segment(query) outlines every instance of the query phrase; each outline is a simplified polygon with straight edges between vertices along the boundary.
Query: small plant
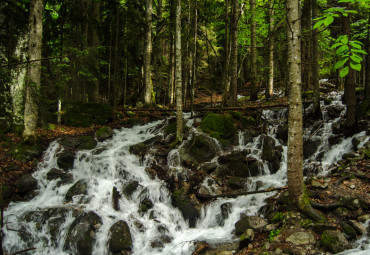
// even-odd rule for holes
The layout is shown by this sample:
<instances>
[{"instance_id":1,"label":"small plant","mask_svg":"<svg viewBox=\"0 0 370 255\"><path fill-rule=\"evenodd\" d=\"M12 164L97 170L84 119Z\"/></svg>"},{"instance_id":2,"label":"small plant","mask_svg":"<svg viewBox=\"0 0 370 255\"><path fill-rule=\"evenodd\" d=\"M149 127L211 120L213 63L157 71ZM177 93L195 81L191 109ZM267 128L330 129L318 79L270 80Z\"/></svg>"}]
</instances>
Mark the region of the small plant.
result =
<instances>
[{"instance_id":1,"label":"small plant","mask_svg":"<svg viewBox=\"0 0 370 255\"><path fill-rule=\"evenodd\" d=\"M275 230L271 230L269 235L269 239L268 239L270 243L281 231L281 229L277 229Z\"/></svg>"}]
</instances>

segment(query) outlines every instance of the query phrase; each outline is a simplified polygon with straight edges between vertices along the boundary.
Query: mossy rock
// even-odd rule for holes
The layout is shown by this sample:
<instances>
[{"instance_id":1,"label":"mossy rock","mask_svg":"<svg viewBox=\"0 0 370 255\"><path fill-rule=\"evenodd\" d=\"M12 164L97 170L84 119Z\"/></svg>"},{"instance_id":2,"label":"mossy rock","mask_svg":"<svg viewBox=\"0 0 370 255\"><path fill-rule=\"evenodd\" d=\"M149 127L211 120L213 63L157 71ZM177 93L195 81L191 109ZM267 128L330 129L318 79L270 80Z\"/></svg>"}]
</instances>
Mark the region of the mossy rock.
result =
<instances>
[{"instance_id":1,"label":"mossy rock","mask_svg":"<svg viewBox=\"0 0 370 255\"><path fill-rule=\"evenodd\" d=\"M66 106L65 113L63 117L64 123L71 126L75 126L88 127L94 124L102 125L112 120L113 120L113 110L111 106L103 104L93 103L85 103L77 102L75 103L71 103Z\"/></svg>"},{"instance_id":2,"label":"mossy rock","mask_svg":"<svg viewBox=\"0 0 370 255\"><path fill-rule=\"evenodd\" d=\"M130 181L123 189L123 193L126 197L130 197L132 194L137 188L139 184L139 182L137 181Z\"/></svg>"},{"instance_id":3,"label":"mossy rock","mask_svg":"<svg viewBox=\"0 0 370 255\"><path fill-rule=\"evenodd\" d=\"M285 217L285 214L282 212L277 212L271 219L271 223L278 223L282 221Z\"/></svg>"},{"instance_id":4,"label":"mossy rock","mask_svg":"<svg viewBox=\"0 0 370 255\"><path fill-rule=\"evenodd\" d=\"M180 155L182 159L186 161L190 161L196 164L199 164L210 161L212 159L216 156L218 151L218 147L216 143L209 137L207 135L201 134L199 135L194 135L192 139L185 144L180 150Z\"/></svg>"},{"instance_id":5,"label":"mossy rock","mask_svg":"<svg viewBox=\"0 0 370 255\"><path fill-rule=\"evenodd\" d=\"M370 150L366 150L364 153L364 155L366 159L370 159Z\"/></svg>"},{"instance_id":6,"label":"mossy rock","mask_svg":"<svg viewBox=\"0 0 370 255\"><path fill-rule=\"evenodd\" d=\"M60 144L71 149L80 150L89 150L93 149L97 145L97 141L91 136L82 136L80 137L65 137L60 140Z\"/></svg>"},{"instance_id":7,"label":"mossy rock","mask_svg":"<svg viewBox=\"0 0 370 255\"><path fill-rule=\"evenodd\" d=\"M241 116L240 122L242 123L243 127L247 128L248 127L255 126L257 125L257 121L251 116L243 116L242 118Z\"/></svg>"},{"instance_id":8,"label":"mossy rock","mask_svg":"<svg viewBox=\"0 0 370 255\"><path fill-rule=\"evenodd\" d=\"M125 254L124 251L130 251L131 249L132 243L132 239L130 231L128 224L124 221L121 220L112 225L112 226L109 231L110 240L109 241L109 250L114 254Z\"/></svg>"},{"instance_id":9,"label":"mossy rock","mask_svg":"<svg viewBox=\"0 0 370 255\"><path fill-rule=\"evenodd\" d=\"M44 149L45 148L39 145L31 145L24 143L18 143L15 147L11 149L10 153L13 158L20 161L24 163L32 160L39 157Z\"/></svg>"},{"instance_id":10,"label":"mossy rock","mask_svg":"<svg viewBox=\"0 0 370 255\"><path fill-rule=\"evenodd\" d=\"M338 231L329 230L325 230L321 236L321 244L324 249L332 253L338 253L343 251L349 247L349 244L343 233L342 233Z\"/></svg>"},{"instance_id":11,"label":"mossy rock","mask_svg":"<svg viewBox=\"0 0 370 255\"><path fill-rule=\"evenodd\" d=\"M201 121L200 126L203 132L204 132L224 143L229 143L234 138L237 133L237 131L232 121L232 117L230 115L226 115L210 113L211 114L207 114L205 118Z\"/></svg>"},{"instance_id":12,"label":"mossy rock","mask_svg":"<svg viewBox=\"0 0 370 255\"><path fill-rule=\"evenodd\" d=\"M17 182L17 189L18 193L24 193L37 189L37 181L32 175L28 174L27 174L20 177Z\"/></svg>"},{"instance_id":13,"label":"mossy rock","mask_svg":"<svg viewBox=\"0 0 370 255\"><path fill-rule=\"evenodd\" d=\"M172 205L178 208L181 212L184 218L184 219L189 221L189 226L191 227L195 227L196 220L198 219L199 214L195 207L187 197L185 193L181 188L180 190L176 190L172 195Z\"/></svg>"},{"instance_id":14,"label":"mossy rock","mask_svg":"<svg viewBox=\"0 0 370 255\"><path fill-rule=\"evenodd\" d=\"M113 135L113 131L110 127L104 126L106 127L101 127L95 134L96 137L99 142L101 142L112 137Z\"/></svg>"},{"instance_id":15,"label":"mossy rock","mask_svg":"<svg viewBox=\"0 0 370 255\"><path fill-rule=\"evenodd\" d=\"M239 120L242 118L242 113L240 112L234 111L230 111L229 113L234 119Z\"/></svg>"},{"instance_id":16,"label":"mossy rock","mask_svg":"<svg viewBox=\"0 0 370 255\"><path fill-rule=\"evenodd\" d=\"M345 234L348 240L352 240L356 238L357 233L355 229L349 224L346 222L341 222L340 225L344 234Z\"/></svg>"},{"instance_id":17,"label":"mossy rock","mask_svg":"<svg viewBox=\"0 0 370 255\"><path fill-rule=\"evenodd\" d=\"M87 193L88 183L86 179L80 179L73 185L70 188L67 192L65 196L65 200L68 201L72 201L73 197L77 195L87 195Z\"/></svg>"}]
</instances>

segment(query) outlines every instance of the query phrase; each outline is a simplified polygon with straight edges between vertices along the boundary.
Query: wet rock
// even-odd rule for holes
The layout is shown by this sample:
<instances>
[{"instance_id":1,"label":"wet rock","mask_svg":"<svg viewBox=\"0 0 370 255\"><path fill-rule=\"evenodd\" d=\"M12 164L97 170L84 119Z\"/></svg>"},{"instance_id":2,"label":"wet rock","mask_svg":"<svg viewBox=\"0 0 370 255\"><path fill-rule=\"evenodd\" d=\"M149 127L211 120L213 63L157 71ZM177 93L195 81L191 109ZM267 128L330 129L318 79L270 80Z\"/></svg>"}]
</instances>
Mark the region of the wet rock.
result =
<instances>
[{"instance_id":1,"label":"wet rock","mask_svg":"<svg viewBox=\"0 0 370 255\"><path fill-rule=\"evenodd\" d=\"M312 233L303 231L299 231L301 232L296 232L290 235L286 240L288 242L290 242L294 244L295 245L303 245L314 244L316 240L315 239L314 235Z\"/></svg>"},{"instance_id":2,"label":"wet rock","mask_svg":"<svg viewBox=\"0 0 370 255\"><path fill-rule=\"evenodd\" d=\"M64 249L71 252L73 254L84 255L88 255L92 254L92 250L96 241L95 237L97 229L98 230L102 223L101 219L98 215L93 212L85 212L79 216L74 220L69 228L67 233L65 242Z\"/></svg>"},{"instance_id":3,"label":"wet rock","mask_svg":"<svg viewBox=\"0 0 370 255\"><path fill-rule=\"evenodd\" d=\"M203 252L206 252L210 247L210 246L207 242L203 241L198 241L196 244L194 252L193 251L192 255L200 255L205 253Z\"/></svg>"},{"instance_id":4,"label":"wet rock","mask_svg":"<svg viewBox=\"0 0 370 255\"><path fill-rule=\"evenodd\" d=\"M227 181L227 185L231 188L229 189L236 190L243 189L247 189L248 185L249 182L250 184L250 180L248 183L248 178L238 177L232 177Z\"/></svg>"},{"instance_id":5,"label":"wet rock","mask_svg":"<svg viewBox=\"0 0 370 255\"><path fill-rule=\"evenodd\" d=\"M243 233L248 229L252 229L256 231L261 229L268 224L266 220L260 217L256 216L243 216L239 221L235 223L235 230L237 235L241 235Z\"/></svg>"},{"instance_id":6,"label":"wet rock","mask_svg":"<svg viewBox=\"0 0 370 255\"><path fill-rule=\"evenodd\" d=\"M149 209L153 208L154 205L152 201L148 198L145 198L141 201L140 206L140 211L144 213L148 211Z\"/></svg>"},{"instance_id":7,"label":"wet rock","mask_svg":"<svg viewBox=\"0 0 370 255\"><path fill-rule=\"evenodd\" d=\"M244 150L240 151L232 151L231 153L225 154L219 156L218 161L221 164L225 164L229 163L233 161L244 161L249 154L250 154L250 150Z\"/></svg>"},{"instance_id":8,"label":"wet rock","mask_svg":"<svg viewBox=\"0 0 370 255\"><path fill-rule=\"evenodd\" d=\"M212 176L220 177L224 177L230 174L230 171L226 165L221 165L217 167L213 173L212 171Z\"/></svg>"},{"instance_id":9,"label":"wet rock","mask_svg":"<svg viewBox=\"0 0 370 255\"><path fill-rule=\"evenodd\" d=\"M280 146L276 146L275 140L272 137L264 135L262 137L261 135L262 151L262 160L264 160L268 162L269 167L271 174L275 173L279 170L280 166L280 162L282 157L282 147Z\"/></svg>"},{"instance_id":10,"label":"wet rock","mask_svg":"<svg viewBox=\"0 0 370 255\"><path fill-rule=\"evenodd\" d=\"M367 140L365 139L368 139L368 136L364 135L366 136L357 137L353 138L352 141L353 148L356 152L359 148L358 147L360 144L361 143Z\"/></svg>"},{"instance_id":11,"label":"wet rock","mask_svg":"<svg viewBox=\"0 0 370 255\"><path fill-rule=\"evenodd\" d=\"M195 224L199 214L195 207L186 196L184 191L182 190L176 190L172 195L172 205L178 208L181 212L185 220L189 220L189 226L191 227L195 227Z\"/></svg>"},{"instance_id":12,"label":"wet rock","mask_svg":"<svg viewBox=\"0 0 370 255\"><path fill-rule=\"evenodd\" d=\"M284 143L286 143L288 139L288 125L286 124L282 124L284 125L279 125L277 129L276 136L277 139L281 139Z\"/></svg>"},{"instance_id":13,"label":"wet rock","mask_svg":"<svg viewBox=\"0 0 370 255\"><path fill-rule=\"evenodd\" d=\"M364 214L366 215L362 215L358 217L358 221L364 223L368 220L370 220L370 214Z\"/></svg>"},{"instance_id":14,"label":"wet rock","mask_svg":"<svg viewBox=\"0 0 370 255\"><path fill-rule=\"evenodd\" d=\"M340 122L334 122L332 125L332 130L333 134L343 134L345 130L345 123L338 121Z\"/></svg>"},{"instance_id":15,"label":"wet rock","mask_svg":"<svg viewBox=\"0 0 370 255\"><path fill-rule=\"evenodd\" d=\"M6 200L12 197L14 194L11 188L9 188L11 187L7 185L3 185L2 195L4 200Z\"/></svg>"},{"instance_id":16,"label":"wet rock","mask_svg":"<svg viewBox=\"0 0 370 255\"><path fill-rule=\"evenodd\" d=\"M218 166L218 164L216 163L211 162L207 162L203 164L198 167L198 170L203 171L209 174L216 170L216 169Z\"/></svg>"},{"instance_id":17,"label":"wet rock","mask_svg":"<svg viewBox=\"0 0 370 255\"><path fill-rule=\"evenodd\" d=\"M246 247L251 243L253 242L254 238L254 233L253 229L247 229L240 237L239 245L239 249L242 249Z\"/></svg>"},{"instance_id":18,"label":"wet rock","mask_svg":"<svg viewBox=\"0 0 370 255\"><path fill-rule=\"evenodd\" d=\"M77 150L90 150L94 148L97 144L97 142L93 137L89 136L83 136L79 137L65 137L60 140L60 144L70 149Z\"/></svg>"},{"instance_id":19,"label":"wet rock","mask_svg":"<svg viewBox=\"0 0 370 255\"><path fill-rule=\"evenodd\" d=\"M127 196L125 197L131 197L132 193L135 192L139 184L139 182L137 181L130 181L123 189L123 194Z\"/></svg>"},{"instance_id":20,"label":"wet rock","mask_svg":"<svg viewBox=\"0 0 370 255\"><path fill-rule=\"evenodd\" d=\"M68 190L65 196L65 200L68 201L72 201L73 197L73 196L80 195L87 195L87 193L88 181L85 179L80 179Z\"/></svg>"},{"instance_id":21,"label":"wet rock","mask_svg":"<svg viewBox=\"0 0 370 255\"><path fill-rule=\"evenodd\" d=\"M206 135L201 134L199 135L194 135L191 140L186 143L180 150L180 156L183 160L188 161L190 161L196 164L199 164L210 161L212 159L217 155L219 149L215 141Z\"/></svg>"},{"instance_id":22,"label":"wet rock","mask_svg":"<svg viewBox=\"0 0 370 255\"><path fill-rule=\"evenodd\" d=\"M364 235L366 232L366 228L361 224L355 220L349 220L348 223L351 227L353 227L358 235Z\"/></svg>"},{"instance_id":23,"label":"wet rock","mask_svg":"<svg viewBox=\"0 0 370 255\"><path fill-rule=\"evenodd\" d=\"M69 173L67 173L62 170L54 168L52 168L47 174L47 180L53 180L60 179L60 181L58 184L58 185L62 185L67 184L73 182L73 175Z\"/></svg>"},{"instance_id":24,"label":"wet rock","mask_svg":"<svg viewBox=\"0 0 370 255\"><path fill-rule=\"evenodd\" d=\"M334 226L322 223L314 223L316 224L309 225L310 229L311 229L317 234L321 235L324 231L329 230L336 230L336 227Z\"/></svg>"},{"instance_id":25,"label":"wet rock","mask_svg":"<svg viewBox=\"0 0 370 255\"><path fill-rule=\"evenodd\" d=\"M340 117L340 115L343 109L343 106L337 105L330 105L327 109L327 113L329 117L329 118L334 119Z\"/></svg>"},{"instance_id":26,"label":"wet rock","mask_svg":"<svg viewBox=\"0 0 370 255\"><path fill-rule=\"evenodd\" d=\"M148 147L143 143L140 143L130 146L129 151L130 153L140 157L142 157L147 153L148 149Z\"/></svg>"},{"instance_id":27,"label":"wet rock","mask_svg":"<svg viewBox=\"0 0 370 255\"><path fill-rule=\"evenodd\" d=\"M233 121L231 116L227 116L222 114L218 114L210 113L211 114L207 114L205 118L201 121L200 126L200 127L204 133L206 133L222 142L223 143L229 143L233 144L237 139L237 131L235 127L234 126Z\"/></svg>"},{"instance_id":28,"label":"wet rock","mask_svg":"<svg viewBox=\"0 0 370 255\"><path fill-rule=\"evenodd\" d=\"M115 186L114 188L113 186L112 193L112 204L113 208L115 211L119 211L120 209L119 199L121 198L121 194L120 193Z\"/></svg>"},{"instance_id":29,"label":"wet rock","mask_svg":"<svg viewBox=\"0 0 370 255\"><path fill-rule=\"evenodd\" d=\"M211 178L206 178L204 182L200 185L199 191L198 191L200 195L210 196L214 195L218 195L222 194L222 192L221 187L217 184L215 180Z\"/></svg>"},{"instance_id":30,"label":"wet rock","mask_svg":"<svg viewBox=\"0 0 370 255\"><path fill-rule=\"evenodd\" d=\"M343 233L342 233L338 231L329 230L325 230L321 236L321 244L324 249L332 253L338 253L344 251L344 250L349 248L349 244Z\"/></svg>"},{"instance_id":31,"label":"wet rock","mask_svg":"<svg viewBox=\"0 0 370 255\"><path fill-rule=\"evenodd\" d=\"M20 177L17 182L17 192L20 193L26 193L34 190L37 189L37 181L32 175L28 174L27 174Z\"/></svg>"},{"instance_id":32,"label":"wet rock","mask_svg":"<svg viewBox=\"0 0 370 255\"><path fill-rule=\"evenodd\" d=\"M312 187L321 189L325 189L328 188L328 183L314 179L311 182Z\"/></svg>"},{"instance_id":33,"label":"wet rock","mask_svg":"<svg viewBox=\"0 0 370 255\"><path fill-rule=\"evenodd\" d=\"M148 146L148 145L152 145L158 142L162 141L163 137L160 135L156 135L158 136L155 136L149 139L144 141L143 143Z\"/></svg>"},{"instance_id":34,"label":"wet rock","mask_svg":"<svg viewBox=\"0 0 370 255\"><path fill-rule=\"evenodd\" d=\"M66 150L68 151L64 151L58 155L57 163L58 167L66 171L69 170L73 168L75 155L72 151L70 151Z\"/></svg>"},{"instance_id":35,"label":"wet rock","mask_svg":"<svg viewBox=\"0 0 370 255\"><path fill-rule=\"evenodd\" d=\"M228 203L225 203L220 206L221 212L221 216L222 216L220 224L222 226L224 225L224 221L228 218L230 213L231 213L232 209L232 204L227 202Z\"/></svg>"},{"instance_id":36,"label":"wet rock","mask_svg":"<svg viewBox=\"0 0 370 255\"><path fill-rule=\"evenodd\" d=\"M102 127L97 131L96 131L95 135L98 141L101 142L110 138L113 136L113 131L110 127L104 126L106 127Z\"/></svg>"},{"instance_id":37,"label":"wet rock","mask_svg":"<svg viewBox=\"0 0 370 255\"><path fill-rule=\"evenodd\" d=\"M303 148L303 154L305 159L307 159L314 155L321 143L321 140L317 139L316 139L310 138L312 139L306 140L304 141Z\"/></svg>"},{"instance_id":38,"label":"wet rock","mask_svg":"<svg viewBox=\"0 0 370 255\"><path fill-rule=\"evenodd\" d=\"M329 137L328 141L331 146L335 145L341 142L343 138L343 136L341 135L333 135Z\"/></svg>"},{"instance_id":39,"label":"wet rock","mask_svg":"<svg viewBox=\"0 0 370 255\"><path fill-rule=\"evenodd\" d=\"M23 143L20 143L16 145L16 147L10 150L10 154L11 154L13 158L24 163L25 163L39 157L44 149L43 147L38 145L36 146Z\"/></svg>"},{"instance_id":40,"label":"wet rock","mask_svg":"<svg viewBox=\"0 0 370 255\"><path fill-rule=\"evenodd\" d=\"M132 239L130 231L128 224L124 221L121 220L112 225L112 226L109 231L110 235L109 244L109 248L110 252L115 253L120 253L120 254L125 251L130 251L131 249L132 243Z\"/></svg>"}]
</instances>

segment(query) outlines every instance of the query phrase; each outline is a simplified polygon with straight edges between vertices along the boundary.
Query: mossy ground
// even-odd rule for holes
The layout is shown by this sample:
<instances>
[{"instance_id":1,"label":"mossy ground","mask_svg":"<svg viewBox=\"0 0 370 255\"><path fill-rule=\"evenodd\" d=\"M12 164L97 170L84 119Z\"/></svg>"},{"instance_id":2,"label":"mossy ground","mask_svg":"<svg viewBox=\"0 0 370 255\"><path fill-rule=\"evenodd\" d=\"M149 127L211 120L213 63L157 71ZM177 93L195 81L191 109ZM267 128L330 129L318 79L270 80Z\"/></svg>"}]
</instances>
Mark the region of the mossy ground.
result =
<instances>
[{"instance_id":1,"label":"mossy ground","mask_svg":"<svg viewBox=\"0 0 370 255\"><path fill-rule=\"evenodd\" d=\"M200 125L200 127L202 131L217 139L222 142L226 142L234 136L237 132L237 131L233 123L233 119L230 115L226 115L210 113L205 116Z\"/></svg>"}]
</instances>

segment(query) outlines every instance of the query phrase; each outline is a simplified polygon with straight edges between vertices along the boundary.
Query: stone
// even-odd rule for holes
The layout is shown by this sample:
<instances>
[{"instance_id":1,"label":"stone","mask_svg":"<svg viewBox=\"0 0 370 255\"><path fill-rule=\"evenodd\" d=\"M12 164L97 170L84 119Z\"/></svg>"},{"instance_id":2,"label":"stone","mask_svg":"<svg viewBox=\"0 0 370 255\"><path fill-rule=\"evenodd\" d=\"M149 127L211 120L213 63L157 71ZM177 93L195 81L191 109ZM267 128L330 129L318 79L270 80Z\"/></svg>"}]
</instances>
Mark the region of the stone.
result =
<instances>
[{"instance_id":1,"label":"stone","mask_svg":"<svg viewBox=\"0 0 370 255\"><path fill-rule=\"evenodd\" d=\"M312 233L303 231L299 231L301 232L296 232L290 235L286 240L288 242L290 242L294 244L295 245L303 245L314 244L316 240L315 239L314 235Z\"/></svg>"},{"instance_id":2,"label":"stone","mask_svg":"<svg viewBox=\"0 0 370 255\"><path fill-rule=\"evenodd\" d=\"M271 173L272 174L276 173L280 168L280 164L282 156L282 150L283 150L281 146L276 146L276 142L275 142L274 138L270 137L271 136L262 135L261 137L262 151L262 160L264 160L268 162L269 169Z\"/></svg>"},{"instance_id":3,"label":"stone","mask_svg":"<svg viewBox=\"0 0 370 255\"><path fill-rule=\"evenodd\" d=\"M96 131L95 135L96 139L100 142L104 141L112 137L113 135L113 131L110 127L104 126L105 127L101 127L98 131Z\"/></svg>"},{"instance_id":4,"label":"stone","mask_svg":"<svg viewBox=\"0 0 370 255\"><path fill-rule=\"evenodd\" d=\"M307 159L313 156L317 150L321 143L321 141L320 139L316 139L312 138L308 140L304 140L303 149L304 160L305 159Z\"/></svg>"},{"instance_id":5,"label":"stone","mask_svg":"<svg viewBox=\"0 0 370 255\"><path fill-rule=\"evenodd\" d=\"M328 183L313 179L311 182L312 187L317 188L324 189L328 188Z\"/></svg>"},{"instance_id":6,"label":"stone","mask_svg":"<svg viewBox=\"0 0 370 255\"><path fill-rule=\"evenodd\" d=\"M337 144L341 142L343 138L343 135L333 135L329 137L328 140L329 144L332 146Z\"/></svg>"},{"instance_id":7,"label":"stone","mask_svg":"<svg viewBox=\"0 0 370 255\"><path fill-rule=\"evenodd\" d=\"M67 192L65 196L65 200L68 201L72 201L73 197L77 195L87 195L87 191L88 183L86 179L80 179L73 185L71 187Z\"/></svg>"},{"instance_id":8,"label":"stone","mask_svg":"<svg viewBox=\"0 0 370 255\"><path fill-rule=\"evenodd\" d=\"M247 156L250 154L250 150L246 150L236 151L236 150L226 154L220 155L218 158L219 165L220 164L225 164L229 163L233 161L242 161L246 160Z\"/></svg>"},{"instance_id":9,"label":"stone","mask_svg":"<svg viewBox=\"0 0 370 255\"><path fill-rule=\"evenodd\" d=\"M354 137L352 140L352 143L354 151L357 151L359 149L358 145L359 147L360 143L365 142L368 138L369 137L365 135L365 136L358 137Z\"/></svg>"},{"instance_id":10,"label":"stone","mask_svg":"<svg viewBox=\"0 0 370 255\"><path fill-rule=\"evenodd\" d=\"M317 234L321 235L324 231L329 230L336 230L336 226L334 226L322 223L316 223L309 225L310 229L311 229Z\"/></svg>"},{"instance_id":11,"label":"stone","mask_svg":"<svg viewBox=\"0 0 370 255\"><path fill-rule=\"evenodd\" d=\"M20 193L26 193L34 190L37 189L37 181L33 176L29 174L25 174L18 179L17 184L17 192Z\"/></svg>"},{"instance_id":12,"label":"stone","mask_svg":"<svg viewBox=\"0 0 370 255\"><path fill-rule=\"evenodd\" d=\"M331 230L327 230L322 233L321 238L321 246L326 250L332 253L338 253L343 251L349 248L349 244L347 239L345 238L344 234L338 231Z\"/></svg>"},{"instance_id":13,"label":"stone","mask_svg":"<svg viewBox=\"0 0 370 255\"><path fill-rule=\"evenodd\" d=\"M72 151L66 150L62 152L58 155L57 163L58 167L66 171L67 171L73 168L74 163L75 155Z\"/></svg>"},{"instance_id":14,"label":"stone","mask_svg":"<svg viewBox=\"0 0 370 255\"><path fill-rule=\"evenodd\" d=\"M240 236L239 243L239 249L243 249L244 247L248 247L249 244L253 242L254 238L254 233L253 229L248 229Z\"/></svg>"},{"instance_id":15,"label":"stone","mask_svg":"<svg viewBox=\"0 0 370 255\"><path fill-rule=\"evenodd\" d=\"M137 188L139 184L139 182L137 181L130 181L123 189L123 193L126 197L130 197L132 194Z\"/></svg>"},{"instance_id":16,"label":"stone","mask_svg":"<svg viewBox=\"0 0 370 255\"><path fill-rule=\"evenodd\" d=\"M97 143L97 142L93 137L89 136L82 136L80 137L65 137L61 139L59 143L63 146L70 149L75 150L90 150L96 147Z\"/></svg>"},{"instance_id":17,"label":"stone","mask_svg":"<svg viewBox=\"0 0 370 255\"><path fill-rule=\"evenodd\" d=\"M200 127L204 133L206 133L222 142L223 143L233 143L235 139L237 136L237 131L233 123L232 116L228 115L210 113L205 116L205 118L200 122Z\"/></svg>"},{"instance_id":18,"label":"stone","mask_svg":"<svg viewBox=\"0 0 370 255\"><path fill-rule=\"evenodd\" d=\"M23 163L25 163L34 159L34 158L38 158L41 154L44 148L42 146L36 145L38 146L31 145L24 143L18 143L14 148L10 150L10 154L11 154L13 158Z\"/></svg>"},{"instance_id":19,"label":"stone","mask_svg":"<svg viewBox=\"0 0 370 255\"><path fill-rule=\"evenodd\" d=\"M238 177L232 177L227 181L227 185L231 188L230 189L234 190L247 189L248 185L250 182L248 178Z\"/></svg>"},{"instance_id":20,"label":"stone","mask_svg":"<svg viewBox=\"0 0 370 255\"><path fill-rule=\"evenodd\" d=\"M145 198L141 201L140 206L140 211L144 213L148 211L149 209L153 208L154 205L152 201L148 198Z\"/></svg>"},{"instance_id":21,"label":"stone","mask_svg":"<svg viewBox=\"0 0 370 255\"><path fill-rule=\"evenodd\" d=\"M47 174L47 180L53 180L60 179L60 183L57 184L62 185L70 183L73 181L73 175L69 173L67 173L62 170L54 168L51 168Z\"/></svg>"},{"instance_id":22,"label":"stone","mask_svg":"<svg viewBox=\"0 0 370 255\"><path fill-rule=\"evenodd\" d=\"M186 196L183 190L179 189L181 190L176 190L172 195L172 205L178 208L181 212L184 218L184 219L189 221L189 226L191 227L195 227L196 220L198 219L199 215L198 211L188 198Z\"/></svg>"},{"instance_id":23,"label":"stone","mask_svg":"<svg viewBox=\"0 0 370 255\"><path fill-rule=\"evenodd\" d=\"M129 151L130 153L135 155L139 157L143 157L147 152L148 151L148 147L143 143L140 143L130 146Z\"/></svg>"},{"instance_id":24,"label":"stone","mask_svg":"<svg viewBox=\"0 0 370 255\"><path fill-rule=\"evenodd\" d=\"M205 163L199 166L198 169L199 170L204 171L209 174L216 170L216 169L218 166L218 164L213 162L205 162Z\"/></svg>"},{"instance_id":25,"label":"stone","mask_svg":"<svg viewBox=\"0 0 370 255\"><path fill-rule=\"evenodd\" d=\"M109 242L108 240L109 246L109 248L110 252L115 253L120 253L120 255L122 251L130 251L132 246L132 239L130 231L128 224L124 221L121 220L113 224L109 231L110 237Z\"/></svg>"},{"instance_id":26,"label":"stone","mask_svg":"<svg viewBox=\"0 0 370 255\"><path fill-rule=\"evenodd\" d=\"M332 130L333 134L343 134L345 130L345 123L343 122L334 122L332 125Z\"/></svg>"},{"instance_id":27,"label":"stone","mask_svg":"<svg viewBox=\"0 0 370 255\"><path fill-rule=\"evenodd\" d=\"M78 216L72 223L68 230L65 241L64 248L65 250L69 251L73 254L82 255L88 255L92 254L93 247L96 241L95 235L97 230L99 229L102 223L101 218L96 214L91 211L90 212L86 212Z\"/></svg>"},{"instance_id":28,"label":"stone","mask_svg":"<svg viewBox=\"0 0 370 255\"><path fill-rule=\"evenodd\" d=\"M348 223L351 227L353 227L358 235L364 235L366 232L366 228L361 224L357 221L355 220L349 220Z\"/></svg>"},{"instance_id":29,"label":"stone","mask_svg":"<svg viewBox=\"0 0 370 255\"><path fill-rule=\"evenodd\" d=\"M358 221L364 223L368 220L370 220L370 214L364 214L366 215L362 215L358 217Z\"/></svg>"},{"instance_id":30,"label":"stone","mask_svg":"<svg viewBox=\"0 0 370 255\"><path fill-rule=\"evenodd\" d=\"M179 150L181 159L186 161L190 161L198 165L202 164L202 163L211 161L217 154L219 150L218 146L214 140L206 135L202 134L196 135L194 134L192 138Z\"/></svg>"},{"instance_id":31,"label":"stone","mask_svg":"<svg viewBox=\"0 0 370 255\"><path fill-rule=\"evenodd\" d=\"M330 118L332 119L340 117L340 115L344 108L342 107L344 106L336 105L330 105L327 109L327 113L329 117Z\"/></svg>"},{"instance_id":32,"label":"stone","mask_svg":"<svg viewBox=\"0 0 370 255\"><path fill-rule=\"evenodd\" d=\"M277 129L276 136L277 139L281 139L284 143L287 142L288 138L288 125L286 124L282 124L284 125L279 125Z\"/></svg>"},{"instance_id":33,"label":"stone","mask_svg":"<svg viewBox=\"0 0 370 255\"><path fill-rule=\"evenodd\" d=\"M243 216L239 221L235 223L235 230L237 235L241 235L243 233L248 229L252 229L255 231L261 230L262 229L268 224L266 220L260 217L256 216Z\"/></svg>"}]
</instances>

